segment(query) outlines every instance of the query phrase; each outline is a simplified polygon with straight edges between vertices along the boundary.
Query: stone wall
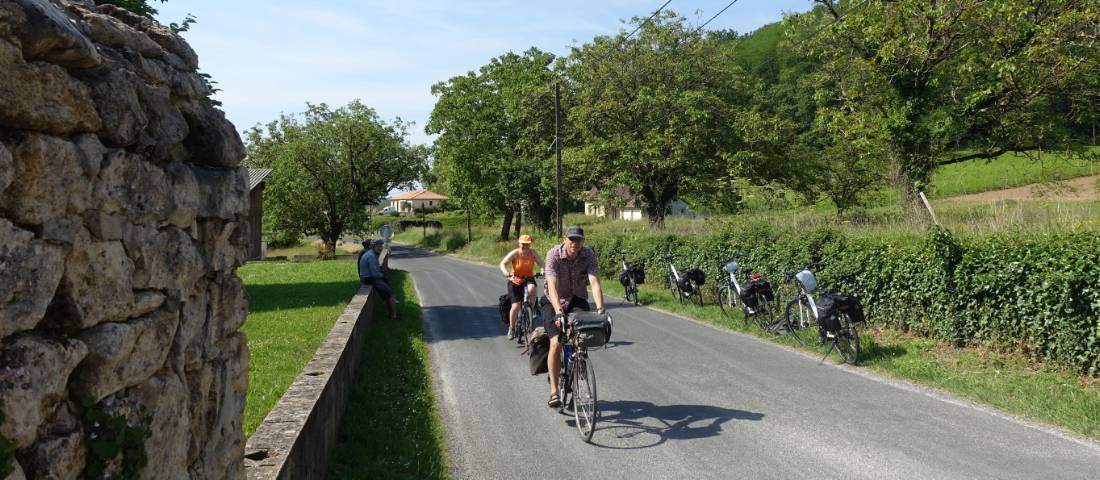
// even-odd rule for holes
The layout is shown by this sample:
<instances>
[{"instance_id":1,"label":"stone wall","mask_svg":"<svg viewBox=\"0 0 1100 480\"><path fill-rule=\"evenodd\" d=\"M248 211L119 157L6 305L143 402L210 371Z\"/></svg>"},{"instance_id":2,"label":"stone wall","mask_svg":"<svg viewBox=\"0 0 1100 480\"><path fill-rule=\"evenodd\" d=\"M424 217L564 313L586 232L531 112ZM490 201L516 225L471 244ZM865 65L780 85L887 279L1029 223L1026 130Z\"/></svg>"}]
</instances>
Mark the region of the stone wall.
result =
<instances>
[{"instance_id":1,"label":"stone wall","mask_svg":"<svg viewBox=\"0 0 1100 480\"><path fill-rule=\"evenodd\" d=\"M245 152L236 130L209 101L210 88L197 73L198 56L179 36L154 21L114 7L74 0L0 0L0 413L0 473L12 468L28 478L87 478L214 479L243 477L242 411L247 385L248 350L239 328L247 315L247 299L235 270L244 260L244 223L248 208L245 171L238 166Z\"/></svg>"}]
</instances>

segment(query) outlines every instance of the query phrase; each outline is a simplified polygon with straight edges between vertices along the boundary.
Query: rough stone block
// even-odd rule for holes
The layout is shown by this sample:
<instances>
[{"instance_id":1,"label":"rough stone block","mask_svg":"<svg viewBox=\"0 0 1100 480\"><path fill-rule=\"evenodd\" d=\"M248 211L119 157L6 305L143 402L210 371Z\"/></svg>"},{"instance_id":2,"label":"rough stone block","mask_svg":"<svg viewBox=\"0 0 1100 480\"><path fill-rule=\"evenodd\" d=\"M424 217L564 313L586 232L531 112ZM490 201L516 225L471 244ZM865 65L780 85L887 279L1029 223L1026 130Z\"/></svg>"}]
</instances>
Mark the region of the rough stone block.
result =
<instances>
[{"instance_id":1,"label":"rough stone block","mask_svg":"<svg viewBox=\"0 0 1100 480\"><path fill-rule=\"evenodd\" d=\"M151 435L145 440L145 449L148 459L147 465L139 474L138 478L151 480L170 479L181 479L187 477L188 430L189 426L187 392L180 379L172 372L157 375L114 397L115 414L120 414L134 421L147 422Z\"/></svg>"},{"instance_id":2,"label":"rough stone block","mask_svg":"<svg viewBox=\"0 0 1100 480\"><path fill-rule=\"evenodd\" d=\"M227 220L234 220L241 216L246 215L248 211L247 168L234 169L221 169L197 167L192 169L199 184L201 195L201 204L199 208L198 217L203 218L217 218Z\"/></svg>"},{"instance_id":3,"label":"rough stone block","mask_svg":"<svg viewBox=\"0 0 1100 480\"><path fill-rule=\"evenodd\" d=\"M126 235L126 247L135 265L133 280L133 288L148 289L173 290L186 297L187 292L206 271L206 266L199 248L189 235L178 228L170 227L158 230L149 227L131 226Z\"/></svg>"},{"instance_id":4,"label":"rough stone block","mask_svg":"<svg viewBox=\"0 0 1100 480\"><path fill-rule=\"evenodd\" d=\"M12 180L14 168L13 167L13 159L9 149L2 143L0 143L0 198Z\"/></svg>"},{"instance_id":5,"label":"rough stone block","mask_svg":"<svg viewBox=\"0 0 1100 480\"><path fill-rule=\"evenodd\" d=\"M58 293L51 306L49 313L51 324L86 328L105 322L128 319L134 303L132 279L135 268L120 241L92 241L88 232L83 229L67 258L65 270Z\"/></svg>"},{"instance_id":6,"label":"rough stone block","mask_svg":"<svg viewBox=\"0 0 1100 480\"><path fill-rule=\"evenodd\" d=\"M140 32L118 19L102 14L89 12L83 15L83 19L86 23L91 38L97 42L112 47L129 49L137 52L146 57L161 57L166 53L164 49L146 35Z\"/></svg>"},{"instance_id":7,"label":"rough stone block","mask_svg":"<svg viewBox=\"0 0 1100 480\"><path fill-rule=\"evenodd\" d=\"M70 375L87 353L87 349L83 343L73 340L60 342L23 333L0 342L0 400L0 405L5 413L6 420L0 427L0 434L12 441L20 448L29 447L35 439L38 428L65 398L66 386Z\"/></svg>"},{"instance_id":8,"label":"rough stone block","mask_svg":"<svg viewBox=\"0 0 1100 480\"><path fill-rule=\"evenodd\" d=\"M59 65L39 62L25 63L17 46L0 38L0 104L5 106L0 111L0 125L11 128L63 135L84 132L94 132L100 129L101 123L87 88L67 74Z\"/></svg>"},{"instance_id":9,"label":"rough stone block","mask_svg":"<svg viewBox=\"0 0 1100 480\"><path fill-rule=\"evenodd\" d=\"M82 333L79 337L88 347L88 355L75 374L71 388L80 399L92 403L97 403L104 398L121 390L141 383L150 377L163 366L178 325L178 310L162 309L151 315L127 322L102 324Z\"/></svg>"},{"instance_id":10,"label":"rough stone block","mask_svg":"<svg viewBox=\"0 0 1100 480\"><path fill-rule=\"evenodd\" d=\"M94 44L87 38L77 25L70 21L64 12L46 0L11 0L21 8L25 16L25 22L20 23L14 32L22 44L24 57L30 60L42 60L68 67L81 68L93 67L99 64L100 58Z\"/></svg>"},{"instance_id":11,"label":"rough stone block","mask_svg":"<svg viewBox=\"0 0 1100 480\"><path fill-rule=\"evenodd\" d=\"M0 340L13 333L34 328L45 315L49 304L60 282L64 269L64 253L62 248L36 239L31 232L18 228L6 219L0 218L0 278L5 279L0 284Z\"/></svg>"},{"instance_id":12,"label":"rough stone block","mask_svg":"<svg viewBox=\"0 0 1100 480\"><path fill-rule=\"evenodd\" d=\"M35 443L30 449L28 467L31 478L52 479L74 479L81 478L85 465L85 449L84 434L81 429L68 434L46 438Z\"/></svg>"},{"instance_id":13,"label":"rough stone block","mask_svg":"<svg viewBox=\"0 0 1100 480\"><path fill-rule=\"evenodd\" d=\"M134 155L119 150L108 154L96 185L95 194L99 209L107 213L122 213L131 223L155 225L167 217L170 209L170 188L168 177L163 169Z\"/></svg>"},{"instance_id":14,"label":"rough stone block","mask_svg":"<svg viewBox=\"0 0 1100 480\"><path fill-rule=\"evenodd\" d=\"M147 85L138 85L137 91L139 100L145 109L145 114L148 119L148 124L146 128L139 136L137 144L131 148L152 160L162 163L187 159L188 153L184 151L185 145L181 143L189 134L188 122L184 118L170 97L167 87L157 88Z\"/></svg>"},{"instance_id":15,"label":"rough stone block","mask_svg":"<svg viewBox=\"0 0 1100 480\"><path fill-rule=\"evenodd\" d=\"M246 152L242 142L233 125L225 117L224 113L204 101L195 100L181 105L180 109L191 132L183 142L190 154L192 163L218 167L238 167Z\"/></svg>"},{"instance_id":16,"label":"rough stone block","mask_svg":"<svg viewBox=\"0 0 1100 480\"><path fill-rule=\"evenodd\" d=\"M13 158L14 162L13 180L0 199L0 210L6 211L12 220L26 225L40 225L51 219L71 213L78 214L89 206L91 195L87 180L83 175L83 156L78 150L75 144L56 137L36 134L31 134L15 147Z\"/></svg>"},{"instance_id":17,"label":"rough stone block","mask_svg":"<svg viewBox=\"0 0 1100 480\"><path fill-rule=\"evenodd\" d=\"M167 219L168 223L184 229L191 227L202 203L200 196L200 188L194 173L190 167L178 163L174 163L166 167L172 188L171 203L171 209Z\"/></svg>"},{"instance_id":18,"label":"rough stone block","mask_svg":"<svg viewBox=\"0 0 1100 480\"><path fill-rule=\"evenodd\" d=\"M125 232L125 219L120 215L114 215L106 213L100 210L89 210L84 212L83 218L85 226L94 237L100 240L110 241L111 240L121 240Z\"/></svg>"},{"instance_id":19,"label":"rough stone block","mask_svg":"<svg viewBox=\"0 0 1100 480\"><path fill-rule=\"evenodd\" d=\"M102 121L102 128L97 134L110 147L127 147L137 142L140 134L149 126L149 120L138 96L138 89L142 86L141 81L135 74L123 68L121 62L116 60L108 60L99 68L80 71L74 74L87 86Z\"/></svg>"}]
</instances>

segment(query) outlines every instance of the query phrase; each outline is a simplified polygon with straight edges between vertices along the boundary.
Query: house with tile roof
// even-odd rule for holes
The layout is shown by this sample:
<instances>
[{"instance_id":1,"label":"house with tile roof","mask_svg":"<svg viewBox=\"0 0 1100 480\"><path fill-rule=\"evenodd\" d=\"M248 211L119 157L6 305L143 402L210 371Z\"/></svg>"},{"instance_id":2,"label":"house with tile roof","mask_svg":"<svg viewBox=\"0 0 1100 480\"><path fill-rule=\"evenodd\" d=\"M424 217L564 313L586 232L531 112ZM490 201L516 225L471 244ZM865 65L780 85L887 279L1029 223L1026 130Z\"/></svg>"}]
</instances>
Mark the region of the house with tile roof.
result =
<instances>
[{"instance_id":1,"label":"house with tile roof","mask_svg":"<svg viewBox=\"0 0 1100 480\"><path fill-rule=\"evenodd\" d=\"M388 202L391 209L401 214L410 215L415 213L420 209L427 211L441 211L448 197L437 193L426 190L416 190L398 194L390 198Z\"/></svg>"},{"instance_id":2,"label":"house with tile roof","mask_svg":"<svg viewBox=\"0 0 1100 480\"><path fill-rule=\"evenodd\" d=\"M587 192L584 208L585 215L615 219L638 221L648 219L641 207L642 199L625 187L613 187L610 201L601 198L599 190L594 187ZM694 213L684 201L675 198L666 205L666 211L669 216L689 216L694 217Z\"/></svg>"}]
</instances>

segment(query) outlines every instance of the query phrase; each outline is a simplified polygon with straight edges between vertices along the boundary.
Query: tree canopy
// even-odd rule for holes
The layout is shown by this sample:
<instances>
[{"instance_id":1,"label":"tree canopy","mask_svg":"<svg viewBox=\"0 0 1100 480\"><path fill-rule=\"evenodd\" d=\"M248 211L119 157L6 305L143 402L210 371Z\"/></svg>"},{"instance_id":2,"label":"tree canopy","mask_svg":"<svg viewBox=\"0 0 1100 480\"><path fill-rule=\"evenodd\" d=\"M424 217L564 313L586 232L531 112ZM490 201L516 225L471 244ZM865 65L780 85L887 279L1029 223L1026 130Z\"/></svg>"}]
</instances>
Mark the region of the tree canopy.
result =
<instances>
[{"instance_id":1,"label":"tree canopy","mask_svg":"<svg viewBox=\"0 0 1100 480\"><path fill-rule=\"evenodd\" d=\"M409 124L398 118L388 123L379 118L375 111L356 100L335 110L324 104L311 105L300 115L284 115L262 128L257 125L247 132L248 166L273 169L266 180L265 199L265 225L273 231L292 238L305 234L317 234L324 240L330 252L335 250L335 243L345 231L361 232L368 223L370 209L394 189L411 187L427 169L428 154L426 147L410 146L407 140Z\"/></svg>"}]
</instances>

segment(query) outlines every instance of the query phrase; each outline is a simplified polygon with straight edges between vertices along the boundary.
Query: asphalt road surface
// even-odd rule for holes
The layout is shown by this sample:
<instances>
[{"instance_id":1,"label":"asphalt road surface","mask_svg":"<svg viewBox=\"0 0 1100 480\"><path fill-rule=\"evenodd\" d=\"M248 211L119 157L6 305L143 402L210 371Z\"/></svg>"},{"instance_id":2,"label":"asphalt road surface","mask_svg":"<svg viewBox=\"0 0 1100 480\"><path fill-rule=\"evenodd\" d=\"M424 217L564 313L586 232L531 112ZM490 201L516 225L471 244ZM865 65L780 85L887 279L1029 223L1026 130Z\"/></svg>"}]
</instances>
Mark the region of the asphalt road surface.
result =
<instances>
[{"instance_id":1,"label":"asphalt road surface","mask_svg":"<svg viewBox=\"0 0 1100 480\"><path fill-rule=\"evenodd\" d=\"M853 369L836 366L768 342L608 299L615 326L610 348L593 351L601 415L591 444L583 442L569 417L545 406L549 393L546 375L529 376L527 362L498 319L496 300L504 291L504 280L495 268L396 246L390 265L412 273L422 305L436 392L444 420L452 474L455 478L500 479L623 478L632 479L728 478L1085 479L1100 479L1100 445L1033 424L958 399Z\"/></svg>"}]
</instances>

